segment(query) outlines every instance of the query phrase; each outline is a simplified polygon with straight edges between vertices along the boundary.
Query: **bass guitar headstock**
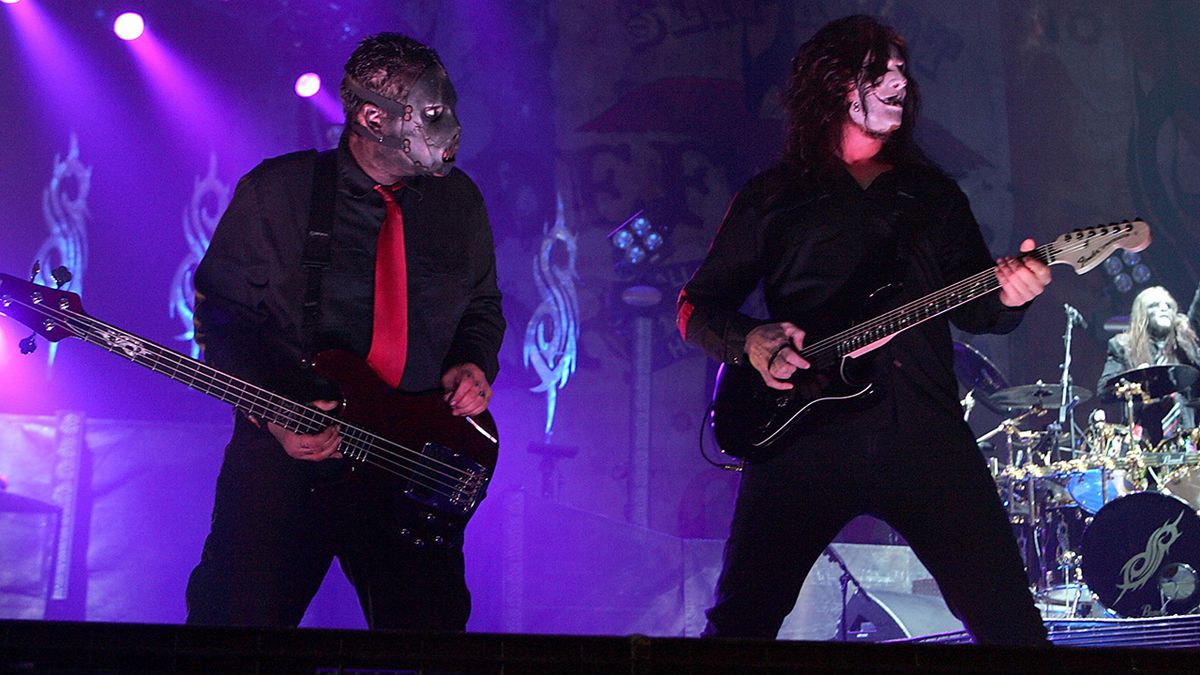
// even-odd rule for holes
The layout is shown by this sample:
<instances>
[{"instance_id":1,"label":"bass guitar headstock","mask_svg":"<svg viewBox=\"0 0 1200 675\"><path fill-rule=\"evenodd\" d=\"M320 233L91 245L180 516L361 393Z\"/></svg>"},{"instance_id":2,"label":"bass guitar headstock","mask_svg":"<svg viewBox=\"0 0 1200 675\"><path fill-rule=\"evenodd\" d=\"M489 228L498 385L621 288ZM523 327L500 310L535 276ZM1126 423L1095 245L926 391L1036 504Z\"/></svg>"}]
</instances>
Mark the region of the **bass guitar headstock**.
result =
<instances>
[{"instance_id":1,"label":"bass guitar headstock","mask_svg":"<svg viewBox=\"0 0 1200 675\"><path fill-rule=\"evenodd\" d=\"M82 301L78 294L37 284L6 274L0 274L0 314L16 320L47 340L54 342L77 335L68 322L84 315ZM70 275L61 268L55 271L55 277L60 285L69 281ZM33 352L32 336L21 342L22 353Z\"/></svg>"}]
</instances>

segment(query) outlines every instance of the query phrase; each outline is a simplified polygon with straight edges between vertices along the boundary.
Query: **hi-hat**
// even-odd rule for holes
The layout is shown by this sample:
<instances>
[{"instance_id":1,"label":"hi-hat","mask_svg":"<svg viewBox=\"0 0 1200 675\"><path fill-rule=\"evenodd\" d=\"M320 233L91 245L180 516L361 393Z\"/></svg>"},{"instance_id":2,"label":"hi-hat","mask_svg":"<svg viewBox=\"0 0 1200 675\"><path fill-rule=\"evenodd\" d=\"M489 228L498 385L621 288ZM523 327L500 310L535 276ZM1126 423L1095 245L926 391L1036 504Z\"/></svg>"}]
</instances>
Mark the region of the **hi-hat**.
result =
<instances>
[{"instance_id":1,"label":"hi-hat","mask_svg":"<svg viewBox=\"0 0 1200 675\"><path fill-rule=\"evenodd\" d=\"M1111 401L1123 400L1118 391L1124 384L1139 384L1143 394L1153 399L1161 398L1177 392L1182 392L1194 383L1200 375L1200 370L1193 366L1185 364L1147 366L1118 373L1108 378L1104 383L1102 390L1102 400ZM1134 395L1135 400L1141 397Z\"/></svg>"},{"instance_id":2,"label":"hi-hat","mask_svg":"<svg viewBox=\"0 0 1200 675\"><path fill-rule=\"evenodd\" d=\"M998 406L1011 410L1034 408L1053 409L1061 407L1062 401L1062 390L1060 386L1054 385L1048 385L1040 382L1032 385L1021 385L1007 388L997 392L989 397L992 402ZM1068 402L1077 397L1081 403L1091 398L1092 394L1089 390L1078 386L1071 386L1068 393Z\"/></svg>"}]
</instances>

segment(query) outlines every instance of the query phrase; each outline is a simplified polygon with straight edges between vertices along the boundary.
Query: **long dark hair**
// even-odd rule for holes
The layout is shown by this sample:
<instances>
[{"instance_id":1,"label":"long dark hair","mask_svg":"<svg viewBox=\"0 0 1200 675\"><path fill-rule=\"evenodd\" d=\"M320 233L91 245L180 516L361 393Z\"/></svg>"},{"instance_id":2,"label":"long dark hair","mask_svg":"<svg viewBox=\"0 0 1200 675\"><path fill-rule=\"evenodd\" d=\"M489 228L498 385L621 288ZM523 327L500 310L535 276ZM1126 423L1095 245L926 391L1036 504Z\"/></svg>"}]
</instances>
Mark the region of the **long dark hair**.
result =
<instances>
[{"instance_id":1,"label":"long dark hair","mask_svg":"<svg viewBox=\"0 0 1200 675\"><path fill-rule=\"evenodd\" d=\"M849 87L865 72L866 81L874 81L886 72L890 55L889 48L894 47L906 64L907 89L901 127L890 135L878 158L894 165L931 164L912 138L919 108L919 88L907 66L908 56L904 40L895 30L866 15L855 15L829 22L801 46L794 57L783 104L788 113L788 132L784 161L803 173L835 168L843 123L849 117L846 98Z\"/></svg>"},{"instance_id":2,"label":"long dark hair","mask_svg":"<svg viewBox=\"0 0 1200 675\"><path fill-rule=\"evenodd\" d=\"M1200 363L1200 341L1191 326L1188 316L1177 312L1178 306L1172 295L1162 286L1147 287L1135 297L1131 309L1129 329L1124 335L1129 363L1130 367L1139 367L1143 364L1157 365L1151 362L1152 355L1148 306L1155 299L1165 296L1175 312L1172 329L1167 336L1161 352L1169 363L1177 362L1177 350L1181 349L1193 363Z\"/></svg>"}]
</instances>

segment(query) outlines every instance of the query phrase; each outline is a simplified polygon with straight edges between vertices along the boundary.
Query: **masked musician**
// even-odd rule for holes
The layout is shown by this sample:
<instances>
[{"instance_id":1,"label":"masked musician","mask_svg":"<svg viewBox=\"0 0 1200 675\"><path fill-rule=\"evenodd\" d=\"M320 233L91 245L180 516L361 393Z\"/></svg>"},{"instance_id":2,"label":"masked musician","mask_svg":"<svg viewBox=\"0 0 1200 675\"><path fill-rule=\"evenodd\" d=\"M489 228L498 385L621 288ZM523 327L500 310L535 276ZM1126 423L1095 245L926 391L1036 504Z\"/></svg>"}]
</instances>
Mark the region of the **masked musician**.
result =
<instances>
[{"instance_id":1,"label":"masked musician","mask_svg":"<svg viewBox=\"0 0 1200 675\"><path fill-rule=\"evenodd\" d=\"M1112 387L1114 376L1125 371L1152 366L1180 364L1200 366L1200 341L1197 336L1197 329L1200 324L1200 287L1196 292L1186 315L1179 312L1177 302L1166 289L1157 286L1144 289L1135 298L1131 308L1129 329L1109 339L1105 365L1100 379L1099 390ZM1143 438L1153 444L1182 431L1195 427L1194 411L1185 404L1187 392L1173 392L1168 396L1145 405L1137 404L1134 423L1140 426Z\"/></svg>"},{"instance_id":2,"label":"masked musician","mask_svg":"<svg viewBox=\"0 0 1200 675\"><path fill-rule=\"evenodd\" d=\"M818 31L795 55L785 101L789 114L789 138L782 163L751 180L734 199L707 256L680 294L678 324L685 339L733 368L749 363L766 387L787 391L792 375L811 366L801 354L807 335L861 313L869 293L890 280L904 283L891 308L993 267L1001 289L951 312L950 319L967 331L1003 333L1015 328L1027 304L1051 281L1048 267L1033 259L1007 257L993 262L962 190L928 161L913 140L918 98L902 37L870 16L853 16L834 21ZM744 467L723 565L704 636L774 638L795 603L806 574L831 539L852 518L864 512L882 518L898 530L938 582L946 602L980 643L1041 644L1046 634L1028 588L1026 575L994 484L962 415L953 368L949 320L940 316L901 333L874 352L876 396L827 403L781 441L781 451ZM771 318L763 321L739 312L745 298L761 283ZM1035 243L1026 239L1020 250L1031 251Z\"/></svg>"},{"instance_id":3,"label":"masked musician","mask_svg":"<svg viewBox=\"0 0 1200 675\"><path fill-rule=\"evenodd\" d=\"M339 395L302 365L315 354L335 347L362 358L381 379L375 400L394 389L407 393L442 389L448 417L477 415L488 408L504 327L496 279L492 236L480 192L468 176L453 166L460 136L455 90L434 50L400 34L382 33L362 40L347 61L340 91L347 124L336 150L298 152L265 161L241 179L195 277L197 338L208 362L243 379L327 411ZM393 505L404 498L363 479L330 483L343 461L338 424L313 433L296 433L269 421L269 416L238 414L218 480L210 534L187 587L188 623L278 626L297 626L335 556L354 587L370 628L464 631L470 609L460 533L442 542L419 541Z\"/></svg>"}]
</instances>

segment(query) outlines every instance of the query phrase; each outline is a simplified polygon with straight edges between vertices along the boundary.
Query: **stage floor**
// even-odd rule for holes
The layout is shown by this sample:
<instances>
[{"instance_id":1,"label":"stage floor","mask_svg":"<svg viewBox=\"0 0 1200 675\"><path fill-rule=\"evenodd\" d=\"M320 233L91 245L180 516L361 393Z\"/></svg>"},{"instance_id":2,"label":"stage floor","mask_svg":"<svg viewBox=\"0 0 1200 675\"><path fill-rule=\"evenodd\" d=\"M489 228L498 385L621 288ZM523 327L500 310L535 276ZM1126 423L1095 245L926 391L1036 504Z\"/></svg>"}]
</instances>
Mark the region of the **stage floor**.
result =
<instances>
[{"instance_id":1,"label":"stage floor","mask_svg":"<svg viewBox=\"0 0 1200 675\"><path fill-rule=\"evenodd\" d=\"M1014 672L1103 673L1125 672L1158 673L1198 672L1195 651L1200 633L1200 616L1147 620L1059 620L1048 623L1056 648L1028 649L949 644L963 635L945 635L914 642L877 644L826 642L582 636L471 633L437 634L315 629L257 629L138 624L0 621L0 673L448 673L702 673L743 672L868 673L1010 673Z\"/></svg>"}]
</instances>

